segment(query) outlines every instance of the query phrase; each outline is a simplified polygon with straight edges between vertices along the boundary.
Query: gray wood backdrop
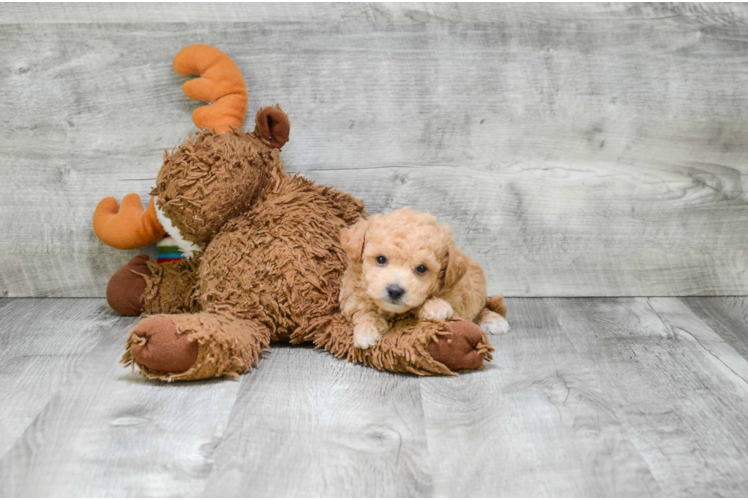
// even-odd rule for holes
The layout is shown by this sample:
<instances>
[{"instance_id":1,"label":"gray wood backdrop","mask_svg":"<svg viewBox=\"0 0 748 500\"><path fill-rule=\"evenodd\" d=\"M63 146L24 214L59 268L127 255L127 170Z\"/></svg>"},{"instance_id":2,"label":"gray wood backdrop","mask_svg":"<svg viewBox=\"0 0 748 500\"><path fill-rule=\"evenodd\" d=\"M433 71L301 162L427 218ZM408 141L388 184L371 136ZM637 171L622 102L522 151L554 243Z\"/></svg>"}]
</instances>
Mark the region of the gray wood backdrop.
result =
<instances>
[{"instance_id":1,"label":"gray wood backdrop","mask_svg":"<svg viewBox=\"0 0 748 500\"><path fill-rule=\"evenodd\" d=\"M632 4L244 5L1 4L0 17L0 296L103 296L108 277L136 252L115 251L99 243L91 230L92 212L101 197L138 192L146 199L161 163L162 148L172 148L194 129L189 116L195 104L183 96L170 62L181 47L197 42L213 44L230 54L243 70L250 92L250 117L258 107L279 102L292 119L292 139L282 152L287 168L357 195L373 213L408 205L431 211L454 227L459 244L485 266L492 292L521 296L724 295L748 293L748 210L743 185L748 166L748 7L740 4Z\"/></svg>"}]
</instances>

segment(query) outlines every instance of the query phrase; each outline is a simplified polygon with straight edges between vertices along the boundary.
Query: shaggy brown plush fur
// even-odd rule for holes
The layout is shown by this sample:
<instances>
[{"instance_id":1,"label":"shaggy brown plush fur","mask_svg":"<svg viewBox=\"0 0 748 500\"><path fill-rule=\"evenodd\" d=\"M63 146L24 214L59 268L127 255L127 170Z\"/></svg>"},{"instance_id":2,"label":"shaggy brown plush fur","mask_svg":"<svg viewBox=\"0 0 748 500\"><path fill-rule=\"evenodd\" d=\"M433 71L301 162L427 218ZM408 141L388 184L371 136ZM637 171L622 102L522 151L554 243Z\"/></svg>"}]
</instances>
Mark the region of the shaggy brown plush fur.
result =
<instances>
[{"instance_id":1,"label":"shaggy brown plush fur","mask_svg":"<svg viewBox=\"0 0 748 500\"><path fill-rule=\"evenodd\" d=\"M200 304L197 289L197 271L199 267L200 258L198 256L192 259L180 261L164 265L159 265L150 261L147 262L148 270L145 288L142 295L143 299L143 307L142 312L147 315L160 314L192 313L200 311Z\"/></svg>"},{"instance_id":2,"label":"shaggy brown plush fur","mask_svg":"<svg viewBox=\"0 0 748 500\"><path fill-rule=\"evenodd\" d=\"M157 196L157 205L180 231L183 237L203 248L229 219L247 210L262 191L270 173L283 168L277 150L271 150L253 135L234 128L230 133L218 134L211 131L198 132L170 154L165 152L163 168L159 172L152 196Z\"/></svg>"}]
</instances>

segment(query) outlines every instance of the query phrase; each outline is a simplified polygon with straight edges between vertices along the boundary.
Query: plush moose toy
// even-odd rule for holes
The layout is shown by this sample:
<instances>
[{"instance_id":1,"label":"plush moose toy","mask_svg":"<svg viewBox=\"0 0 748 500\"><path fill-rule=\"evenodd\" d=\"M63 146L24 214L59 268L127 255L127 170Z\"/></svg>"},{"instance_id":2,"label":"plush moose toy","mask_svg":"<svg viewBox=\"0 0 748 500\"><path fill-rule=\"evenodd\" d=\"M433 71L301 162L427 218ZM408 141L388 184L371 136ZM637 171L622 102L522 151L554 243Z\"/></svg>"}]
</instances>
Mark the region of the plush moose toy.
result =
<instances>
[{"instance_id":1,"label":"plush moose toy","mask_svg":"<svg viewBox=\"0 0 748 500\"><path fill-rule=\"evenodd\" d=\"M289 140L290 122L278 105L258 110L253 134L241 130L247 109L247 90L239 67L222 51L207 45L188 45L174 59L174 69L183 76L200 76L182 85L187 97L210 103L195 110L192 118L200 131L165 156L147 210L143 210L138 194L127 194L120 207L114 197L101 200L94 215L94 231L103 243L119 249L141 248L157 241L168 233L177 243L186 259L162 265L152 262L145 254L133 258L110 278L107 289L108 304L122 315L146 315L130 333L122 363L138 365L146 377L170 381L200 379L245 373L258 361L264 349L274 341L311 342L336 356L383 370L411 372L419 375L452 374L459 370L479 368L493 350L477 325L463 321L441 322L402 320L374 346L364 351L353 347L352 328L340 313L338 301L346 256L339 242L339 232L367 215L362 202L349 195L285 172L278 151Z\"/></svg>"}]
</instances>

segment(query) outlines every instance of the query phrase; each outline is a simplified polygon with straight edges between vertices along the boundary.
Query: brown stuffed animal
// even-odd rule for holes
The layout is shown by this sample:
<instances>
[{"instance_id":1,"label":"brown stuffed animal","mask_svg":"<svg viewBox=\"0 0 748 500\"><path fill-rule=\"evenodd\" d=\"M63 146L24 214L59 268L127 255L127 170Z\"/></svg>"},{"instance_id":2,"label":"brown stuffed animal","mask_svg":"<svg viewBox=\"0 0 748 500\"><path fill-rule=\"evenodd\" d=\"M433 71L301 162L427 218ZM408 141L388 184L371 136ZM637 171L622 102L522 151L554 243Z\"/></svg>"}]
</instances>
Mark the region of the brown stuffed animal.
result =
<instances>
[{"instance_id":1,"label":"brown stuffed animal","mask_svg":"<svg viewBox=\"0 0 748 500\"><path fill-rule=\"evenodd\" d=\"M121 208L113 197L101 201L94 216L94 230L102 242L117 248L138 248L154 243L167 233L176 240L187 259L164 265L154 264L145 254L133 258L108 281L107 300L113 309L123 315L148 315L129 333L123 363L138 365L145 376L165 380L190 380L244 373L252 368L272 341L311 342L336 356L384 370L429 374L451 374L459 370L479 368L492 350L484 333L473 323L405 320L400 322L374 346L364 351L353 347L351 325L341 316L338 300L346 256L339 242L340 231L366 216L363 203L349 195L285 172L278 152L288 139L291 123L279 106L262 108L257 114L254 133L240 131L247 107L247 94L241 71L231 59L216 48L194 44L180 51L174 61L175 70L183 75L201 75L183 85L188 97L212 103L197 109L192 118L201 131L166 155L147 209L143 211L138 195L126 195Z\"/></svg>"}]
</instances>

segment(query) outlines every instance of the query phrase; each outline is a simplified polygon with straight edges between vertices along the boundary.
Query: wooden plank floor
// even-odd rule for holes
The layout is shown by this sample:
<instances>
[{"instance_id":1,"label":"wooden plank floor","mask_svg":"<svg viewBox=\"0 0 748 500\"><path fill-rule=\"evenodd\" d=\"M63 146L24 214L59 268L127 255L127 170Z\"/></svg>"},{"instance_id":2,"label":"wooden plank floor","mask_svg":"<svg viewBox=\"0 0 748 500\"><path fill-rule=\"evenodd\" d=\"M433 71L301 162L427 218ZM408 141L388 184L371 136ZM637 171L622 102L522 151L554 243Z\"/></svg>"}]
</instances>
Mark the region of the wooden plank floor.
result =
<instances>
[{"instance_id":1,"label":"wooden plank floor","mask_svg":"<svg viewBox=\"0 0 748 500\"><path fill-rule=\"evenodd\" d=\"M497 357L485 370L456 377L421 378L384 373L343 362L306 347L275 346L255 371L238 381L219 380L171 385L148 381L117 365L125 335L137 319L114 316L103 299L0 299L0 401L0 496L366 496L746 496L748 492L748 303L745 298L706 298L508 299L513 329L511 335L493 338Z\"/></svg>"}]
</instances>

